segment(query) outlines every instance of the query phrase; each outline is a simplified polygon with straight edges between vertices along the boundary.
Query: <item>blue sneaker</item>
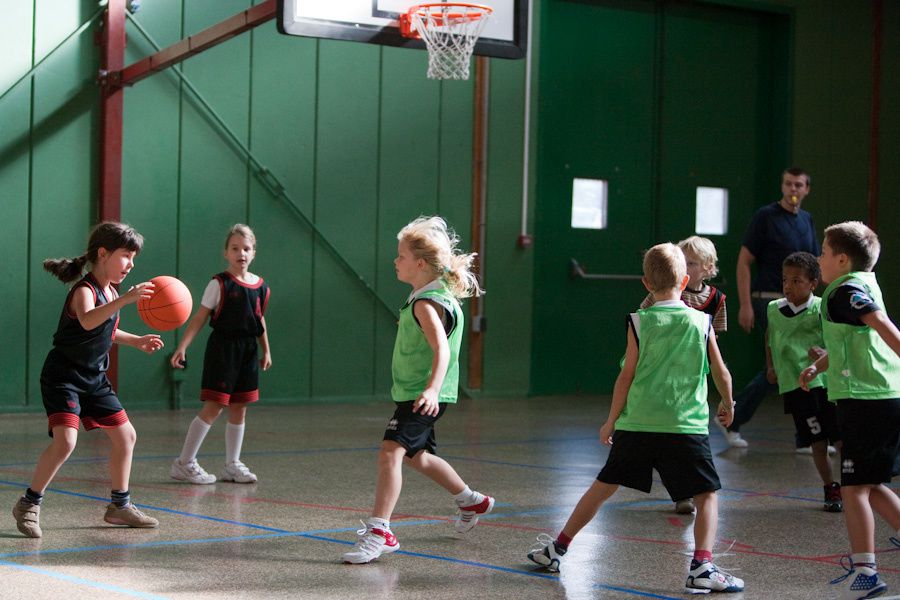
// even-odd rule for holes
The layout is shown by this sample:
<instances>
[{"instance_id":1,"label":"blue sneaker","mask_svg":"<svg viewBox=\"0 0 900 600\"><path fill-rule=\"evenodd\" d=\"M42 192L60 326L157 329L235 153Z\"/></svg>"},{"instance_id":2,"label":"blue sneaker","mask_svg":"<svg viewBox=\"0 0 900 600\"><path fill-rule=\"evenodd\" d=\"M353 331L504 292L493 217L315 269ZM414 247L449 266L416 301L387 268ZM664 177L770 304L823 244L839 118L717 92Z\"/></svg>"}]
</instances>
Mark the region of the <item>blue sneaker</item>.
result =
<instances>
[{"instance_id":1,"label":"blue sneaker","mask_svg":"<svg viewBox=\"0 0 900 600\"><path fill-rule=\"evenodd\" d=\"M842 576L830 582L834 587L833 597L839 600L860 600L878 597L885 593L888 586L880 580L876 570L865 566L852 565L848 568L845 564L845 560L849 563L849 557L844 556L841 560L841 565L847 572Z\"/></svg>"},{"instance_id":2,"label":"blue sneaker","mask_svg":"<svg viewBox=\"0 0 900 600\"><path fill-rule=\"evenodd\" d=\"M744 591L744 581L718 568L711 562L705 562L689 571L684 592L692 594L707 594L711 592L719 592L734 593Z\"/></svg>"}]
</instances>

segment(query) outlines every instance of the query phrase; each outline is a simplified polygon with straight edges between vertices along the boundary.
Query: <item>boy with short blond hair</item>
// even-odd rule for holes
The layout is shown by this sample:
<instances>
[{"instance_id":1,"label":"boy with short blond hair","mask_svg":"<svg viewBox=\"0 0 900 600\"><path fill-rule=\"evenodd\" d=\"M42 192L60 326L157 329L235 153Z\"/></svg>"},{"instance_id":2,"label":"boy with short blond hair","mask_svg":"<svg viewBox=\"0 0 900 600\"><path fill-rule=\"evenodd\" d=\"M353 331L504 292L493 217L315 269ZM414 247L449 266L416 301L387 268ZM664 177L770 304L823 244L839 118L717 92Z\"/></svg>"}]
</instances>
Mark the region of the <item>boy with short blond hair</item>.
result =
<instances>
[{"instance_id":1,"label":"boy with short blond hair","mask_svg":"<svg viewBox=\"0 0 900 600\"><path fill-rule=\"evenodd\" d=\"M837 403L838 423L843 438L841 479L845 518L851 549L851 566L845 575L832 581L842 599L870 598L883 594L887 587L876 571L874 513L881 515L900 536L900 499L887 485L896 474L900 448L900 332L886 314L881 291L872 270L879 257L880 243L876 234L862 222L850 221L827 227L819 263L823 281L829 284L823 294L822 321L826 352L811 366L800 373L799 382L805 389L818 373L828 371L828 400Z\"/></svg>"},{"instance_id":2,"label":"boy with short blond hair","mask_svg":"<svg viewBox=\"0 0 900 600\"><path fill-rule=\"evenodd\" d=\"M528 559L552 571L557 571L572 539L596 514L602 505L622 485L650 493L654 467L674 501L692 497L698 510L694 525L695 548L685 586L687 593L743 592L745 582L713 565L712 547L716 537L718 509L716 492L721 486L712 458L708 435L707 373L712 369L713 379L722 398L718 410L718 419L726 424L732 420L731 378L722 360L710 323L710 316L687 306L679 298L688 280L684 255L677 246L667 243L652 247L644 256L642 281L654 298L654 305L628 316L626 353L623 366L615 384L609 417L600 430L601 442L612 447L605 466L578 503L556 540L544 534L538 538L542 544L528 553Z\"/></svg>"}]
</instances>

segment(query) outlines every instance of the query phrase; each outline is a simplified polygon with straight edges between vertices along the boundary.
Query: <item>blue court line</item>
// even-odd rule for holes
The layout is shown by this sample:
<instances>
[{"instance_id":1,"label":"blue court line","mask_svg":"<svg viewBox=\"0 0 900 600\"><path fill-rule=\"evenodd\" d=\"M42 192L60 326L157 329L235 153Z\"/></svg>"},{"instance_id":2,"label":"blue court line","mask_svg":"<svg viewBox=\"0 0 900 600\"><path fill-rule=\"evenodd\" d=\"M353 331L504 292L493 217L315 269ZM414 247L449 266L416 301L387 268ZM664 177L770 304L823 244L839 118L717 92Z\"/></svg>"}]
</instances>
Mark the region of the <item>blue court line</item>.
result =
<instances>
[{"instance_id":1,"label":"blue court line","mask_svg":"<svg viewBox=\"0 0 900 600\"><path fill-rule=\"evenodd\" d=\"M45 569L4 561L0 561L0 566L2 566L46 576L68 582L98 589L147 600L166 600L165 596L159 596L104 583L89 580L60 573L58 573Z\"/></svg>"},{"instance_id":2,"label":"blue court line","mask_svg":"<svg viewBox=\"0 0 900 600\"><path fill-rule=\"evenodd\" d=\"M239 536L188 540L157 541L137 544L97 546L0 554L0 558L11 558L50 554L63 554L94 551L105 551L129 548L134 549L213 543L283 537L299 537L351 546L356 542L327 537L321 534L355 531L356 527L330 530L295 532L257 525L147 505L137 505L150 509L206 520L230 524L273 532L267 535ZM444 556L399 550L397 554L442 561L496 571L545 579L557 579L555 575L471 561ZM630 589L596 584L594 588L612 590L639 596L669 599L670 597L657 595ZM545 513L559 510L554 508L512 513L484 515L484 519ZM70 496L105 502L105 498L52 488L47 489L52 492ZM391 524L395 527L404 527L443 523L443 520L400 521ZM34 569L14 563L7 563L11 566L28 570ZM131 595L148 598L159 598L135 592ZM0 484L13 486L22 485L0 480ZM58 576L48 571L47 575ZM0 560L0 565L8 564Z\"/></svg>"}]
</instances>

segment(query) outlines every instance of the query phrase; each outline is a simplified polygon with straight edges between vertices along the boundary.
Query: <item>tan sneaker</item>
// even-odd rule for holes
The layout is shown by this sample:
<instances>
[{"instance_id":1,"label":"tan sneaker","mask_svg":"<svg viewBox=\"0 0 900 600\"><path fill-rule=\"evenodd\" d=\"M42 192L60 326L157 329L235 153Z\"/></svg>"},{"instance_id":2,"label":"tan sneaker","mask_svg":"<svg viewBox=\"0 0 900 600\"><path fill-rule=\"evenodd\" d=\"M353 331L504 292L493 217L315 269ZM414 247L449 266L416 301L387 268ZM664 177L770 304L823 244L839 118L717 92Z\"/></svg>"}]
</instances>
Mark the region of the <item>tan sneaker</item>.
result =
<instances>
[{"instance_id":1,"label":"tan sneaker","mask_svg":"<svg viewBox=\"0 0 900 600\"><path fill-rule=\"evenodd\" d=\"M42 531L39 524L40 505L30 503L22 496L13 508L12 513L16 521L18 530L27 537L36 538L42 537Z\"/></svg>"},{"instance_id":2,"label":"tan sneaker","mask_svg":"<svg viewBox=\"0 0 900 600\"><path fill-rule=\"evenodd\" d=\"M124 525L135 528L153 528L158 526L158 520L142 513L133 503L129 502L126 506L121 508L117 507L112 503L108 505L104 519L105 522L115 525Z\"/></svg>"}]
</instances>

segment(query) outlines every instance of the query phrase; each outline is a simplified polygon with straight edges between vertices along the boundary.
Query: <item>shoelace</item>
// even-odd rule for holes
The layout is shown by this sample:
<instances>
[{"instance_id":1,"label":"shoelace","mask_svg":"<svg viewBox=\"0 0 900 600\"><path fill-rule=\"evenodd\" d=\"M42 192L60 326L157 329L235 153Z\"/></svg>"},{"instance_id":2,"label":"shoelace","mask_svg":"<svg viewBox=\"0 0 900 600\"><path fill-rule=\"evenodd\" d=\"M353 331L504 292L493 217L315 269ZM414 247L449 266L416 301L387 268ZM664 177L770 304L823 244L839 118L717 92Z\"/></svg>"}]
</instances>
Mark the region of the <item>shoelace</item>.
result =
<instances>
[{"instance_id":1,"label":"shoelace","mask_svg":"<svg viewBox=\"0 0 900 600\"><path fill-rule=\"evenodd\" d=\"M357 543L357 549L369 552L374 552L380 549L385 543L377 540L382 536L379 536L369 531L368 527L364 521L360 520L363 527L357 531L358 538Z\"/></svg>"},{"instance_id":2,"label":"shoelace","mask_svg":"<svg viewBox=\"0 0 900 600\"><path fill-rule=\"evenodd\" d=\"M196 460L192 460L184 466L192 475L197 475L206 476L207 472L202 468Z\"/></svg>"},{"instance_id":3,"label":"shoelace","mask_svg":"<svg viewBox=\"0 0 900 600\"><path fill-rule=\"evenodd\" d=\"M849 555L845 555L841 557L839 565L845 569L846 573L830 582L831 585L837 584L845 580L853 574L855 573L852 561Z\"/></svg>"},{"instance_id":4,"label":"shoelace","mask_svg":"<svg viewBox=\"0 0 900 600\"><path fill-rule=\"evenodd\" d=\"M238 471L242 475L246 476L250 474L250 471L248 467L240 461L237 461L229 465Z\"/></svg>"},{"instance_id":5,"label":"shoelace","mask_svg":"<svg viewBox=\"0 0 900 600\"><path fill-rule=\"evenodd\" d=\"M542 551L545 547L550 545L554 543L555 539L551 536L545 533L542 533L537 536L535 545L532 548L530 552L533 553Z\"/></svg>"}]
</instances>

